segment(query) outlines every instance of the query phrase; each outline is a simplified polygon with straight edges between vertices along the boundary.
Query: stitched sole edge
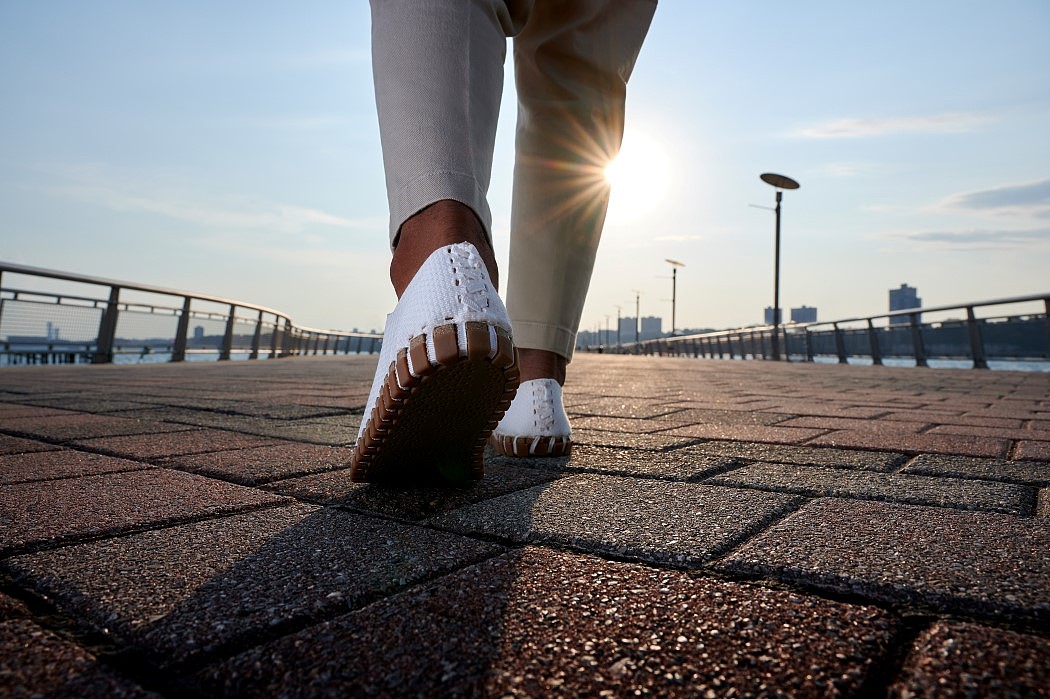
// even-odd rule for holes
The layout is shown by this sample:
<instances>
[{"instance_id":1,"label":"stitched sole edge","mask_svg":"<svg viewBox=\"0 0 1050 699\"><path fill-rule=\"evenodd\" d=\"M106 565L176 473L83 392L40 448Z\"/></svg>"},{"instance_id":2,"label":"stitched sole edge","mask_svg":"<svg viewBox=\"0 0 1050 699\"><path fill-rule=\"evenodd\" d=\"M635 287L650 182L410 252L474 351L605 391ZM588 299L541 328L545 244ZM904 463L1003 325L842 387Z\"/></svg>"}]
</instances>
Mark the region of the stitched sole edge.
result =
<instances>
[{"instance_id":1,"label":"stitched sole edge","mask_svg":"<svg viewBox=\"0 0 1050 699\"><path fill-rule=\"evenodd\" d=\"M572 446L571 438L567 436L538 436L534 437L526 436L500 435L492 434L490 442L496 451L504 456L517 457L558 457L570 455Z\"/></svg>"},{"instance_id":2,"label":"stitched sole edge","mask_svg":"<svg viewBox=\"0 0 1050 699\"><path fill-rule=\"evenodd\" d=\"M407 348L403 346L389 366L372 413L367 417L368 423L354 447L351 463L351 481L366 482L388 480L397 475L390 472L389 465L382 464L384 447L396 436L400 416L408 401L427 383L446 370L463 362L488 364L501 372L504 383L502 395L488 420L472 442L463 446L470 454L470 477L475 480L482 479L484 472L483 460L485 443L511 404L519 383L517 355L509 333L500 327L477 321L465 323L465 347L460 346L457 324L449 324L435 327L432 334L436 360L431 363L427 351L427 334L412 337ZM426 459L428 445L420 444L419 451L421 459Z\"/></svg>"}]
</instances>

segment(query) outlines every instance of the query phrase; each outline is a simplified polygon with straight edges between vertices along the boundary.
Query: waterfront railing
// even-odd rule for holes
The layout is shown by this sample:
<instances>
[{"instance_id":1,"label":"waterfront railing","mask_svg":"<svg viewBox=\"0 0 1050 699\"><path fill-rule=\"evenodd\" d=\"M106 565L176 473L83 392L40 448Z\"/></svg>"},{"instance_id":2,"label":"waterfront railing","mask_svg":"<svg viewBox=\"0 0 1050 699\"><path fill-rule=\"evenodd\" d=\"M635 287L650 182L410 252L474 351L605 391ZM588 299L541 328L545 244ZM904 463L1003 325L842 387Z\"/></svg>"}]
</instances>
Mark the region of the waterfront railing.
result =
<instances>
[{"instance_id":1,"label":"waterfront railing","mask_svg":"<svg viewBox=\"0 0 1050 699\"><path fill-rule=\"evenodd\" d=\"M734 359L774 359L774 332L778 333L780 351L788 361L831 361L880 365L890 361L908 360L921 367L930 366L930 360L966 361L976 368L989 368L989 361L1016 362L1050 362L1050 294L1038 294L954 305L902 310L869 316L830 321L760 326L696 334L672 336L619 345L585 348L594 351L669 356Z\"/></svg>"},{"instance_id":2,"label":"waterfront railing","mask_svg":"<svg viewBox=\"0 0 1050 699\"><path fill-rule=\"evenodd\" d=\"M0 262L0 364L47 363L104 363L127 361L181 361L198 359L264 359L298 355L374 353L381 348L382 334L316 329L297 325L285 313L258 305L203 294Z\"/></svg>"}]
</instances>

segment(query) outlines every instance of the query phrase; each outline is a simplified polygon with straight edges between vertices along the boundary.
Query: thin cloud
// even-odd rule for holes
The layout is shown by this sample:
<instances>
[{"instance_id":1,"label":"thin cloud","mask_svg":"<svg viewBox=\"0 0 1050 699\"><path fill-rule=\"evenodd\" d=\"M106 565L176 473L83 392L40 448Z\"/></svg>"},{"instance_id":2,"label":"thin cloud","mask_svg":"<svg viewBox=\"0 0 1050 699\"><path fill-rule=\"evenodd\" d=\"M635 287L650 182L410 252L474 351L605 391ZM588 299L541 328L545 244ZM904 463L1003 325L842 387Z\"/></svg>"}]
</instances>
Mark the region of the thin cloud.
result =
<instances>
[{"instance_id":1,"label":"thin cloud","mask_svg":"<svg viewBox=\"0 0 1050 699\"><path fill-rule=\"evenodd\" d=\"M322 226L340 229L373 229L376 221L351 219L318 209L282 203L268 203L234 195L222 197L169 186L152 186L148 183L120 181L98 166L80 166L60 169L56 174L67 181L47 189L53 193L116 211L148 213L213 229L234 230L249 230L260 233L298 234Z\"/></svg>"},{"instance_id":2,"label":"thin cloud","mask_svg":"<svg viewBox=\"0 0 1050 699\"><path fill-rule=\"evenodd\" d=\"M1040 217L1050 217L1050 178L1042 180L998 187L973 192L954 194L942 203L944 207L983 211L998 211L1007 210L1015 212L1025 211Z\"/></svg>"},{"instance_id":3,"label":"thin cloud","mask_svg":"<svg viewBox=\"0 0 1050 699\"><path fill-rule=\"evenodd\" d=\"M874 237L909 243L924 250L955 251L994 250L1028 248L1034 245L1050 245L1050 228L1036 228L1015 230L993 229L945 230L926 230L904 231L879 234Z\"/></svg>"},{"instance_id":4,"label":"thin cloud","mask_svg":"<svg viewBox=\"0 0 1050 699\"><path fill-rule=\"evenodd\" d=\"M971 113L958 112L921 116L878 118L846 118L827 122L800 130L797 135L803 138L816 139L849 138L861 138L914 133L932 133L949 134L970 132L989 120L987 116Z\"/></svg>"},{"instance_id":5,"label":"thin cloud","mask_svg":"<svg viewBox=\"0 0 1050 699\"><path fill-rule=\"evenodd\" d=\"M828 163L821 167L821 173L826 176L839 178L852 177L857 176L871 171L875 168L871 164L842 162L840 163Z\"/></svg>"}]
</instances>

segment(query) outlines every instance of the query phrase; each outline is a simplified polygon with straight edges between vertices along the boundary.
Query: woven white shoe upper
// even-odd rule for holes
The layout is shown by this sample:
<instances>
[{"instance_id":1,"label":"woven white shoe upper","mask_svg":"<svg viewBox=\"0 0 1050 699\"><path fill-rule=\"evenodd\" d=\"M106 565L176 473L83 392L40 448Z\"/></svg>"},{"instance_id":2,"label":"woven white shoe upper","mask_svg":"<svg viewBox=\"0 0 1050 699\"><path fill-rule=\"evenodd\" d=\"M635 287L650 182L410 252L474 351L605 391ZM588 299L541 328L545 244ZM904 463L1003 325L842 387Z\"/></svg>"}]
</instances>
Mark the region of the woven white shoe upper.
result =
<instances>
[{"instance_id":1,"label":"woven white shoe upper","mask_svg":"<svg viewBox=\"0 0 1050 699\"><path fill-rule=\"evenodd\" d=\"M518 437L569 437L571 433L569 422L563 405L562 388L555 379L535 379L521 383L510 407L495 430L494 435Z\"/></svg>"},{"instance_id":2,"label":"woven white shoe upper","mask_svg":"<svg viewBox=\"0 0 1050 699\"><path fill-rule=\"evenodd\" d=\"M466 347L466 322L479 321L504 329L510 334L511 324L505 307L491 281L486 267L476 248L471 243L460 243L440 248L431 254L416 273L393 311L387 316L377 370L358 434L359 439L378 399L379 391L390 367L401 348L407 348L412 337L426 333L428 356L431 362L437 362L432 335L435 327L456 323L458 332L459 347Z\"/></svg>"}]
</instances>

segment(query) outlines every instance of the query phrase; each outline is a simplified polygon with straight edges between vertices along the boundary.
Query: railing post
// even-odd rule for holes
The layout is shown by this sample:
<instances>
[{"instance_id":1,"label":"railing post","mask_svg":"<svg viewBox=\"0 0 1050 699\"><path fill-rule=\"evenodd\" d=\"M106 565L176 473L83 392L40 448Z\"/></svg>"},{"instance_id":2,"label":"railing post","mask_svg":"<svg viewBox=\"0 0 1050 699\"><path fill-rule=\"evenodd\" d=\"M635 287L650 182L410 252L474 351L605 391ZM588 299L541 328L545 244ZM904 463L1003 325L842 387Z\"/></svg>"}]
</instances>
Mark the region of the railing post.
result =
<instances>
[{"instance_id":1,"label":"railing post","mask_svg":"<svg viewBox=\"0 0 1050 699\"><path fill-rule=\"evenodd\" d=\"M971 354L973 362L973 368L978 369L988 369L983 342L983 338L972 306L967 306L967 324L971 349Z\"/></svg>"},{"instance_id":2,"label":"railing post","mask_svg":"<svg viewBox=\"0 0 1050 699\"><path fill-rule=\"evenodd\" d=\"M909 316L913 347L916 362L916 366L923 367L928 366L918 313L910 313Z\"/></svg>"},{"instance_id":3,"label":"railing post","mask_svg":"<svg viewBox=\"0 0 1050 699\"><path fill-rule=\"evenodd\" d=\"M231 304L229 310L229 314L220 351L219 360L229 360L231 356L232 345L236 308L236 304Z\"/></svg>"},{"instance_id":4,"label":"railing post","mask_svg":"<svg viewBox=\"0 0 1050 699\"><path fill-rule=\"evenodd\" d=\"M840 328L837 322L833 322L834 335L839 364L847 364L848 362L844 339Z\"/></svg>"},{"instance_id":5,"label":"railing post","mask_svg":"<svg viewBox=\"0 0 1050 699\"><path fill-rule=\"evenodd\" d=\"M191 298L187 296L184 301L178 324L171 360L173 362L180 362L185 360L188 338L188 329L190 317Z\"/></svg>"},{"instance_id":6,"label":"railing post","mask_svg":"<svg viewBox=\"0 0 1050 699\"><path fill-rule=\"evenodd\" d=\"M271 338L270 359L278 357L278 341L279 323L280 319L278 316L274 316L271 327Z\"/></svg>"},{"instance_id":7,"label":"railing post","mask_svg":"<svg viewBox=\"0 0 1050 699\"><path fill-rule=\"evenodd\" d=\"M323 355L327 355L328 352L329 342L331 338L330 335L326 334L325 337L322 353Z\"/></svg>"},{"instance_id":8,"label":"railing post","mask_svg":"<svg viewBox=\"0 0 1050 699\"><path fill-rule=\"evenodd\" d=\"M877 331L874 326L872 318L867 318L868 330L869 344L873 365L882 365L883 363L881 353L881 349L879 344Z\"/></svg>"},{"instance_id":9,"label":"railing post","mask_svg":"<svg viewBox=\"0 0 1050 699\"><path fill-rule=\"evenodd\" d=\"M111 289L107 305L101 317L96 344L96 350L92 359L92 363L112 363L113 357L114 343L118 319L120 287L114 285Z\"/></svg>"},{"instance_id":10,"label":"railing post","mask_svg":"<svg viewBox=\"0 0 1050 699\"><path fill-rule=\"evenodd\" d=\"M1047 341L1047 352L1046 356L1050 359L1050 297L1043 298L1044 304L1044 319Z\"/></svg>"},{"instance_id":11,"label":"railing post","mask_svg":"<svg viewBox=\"0 0 1050 699\"><path fill-rule=\"evenodd\" d=\"M811 333L808 327L804 328L805 336L805 341L806 361L811 363L814 362L814 354L812 344L812 338Z\"/></svg>"},{"instance_id":12,"label":"railing post","mask_svg":"<svg viewBox=\"0 0 1050 699\"><path fill-rule=\"evenodd\" d=\"M251 353L248 359L258 359L259 353L259 348L261 337L263 314L262 310L260 310L258 316L251 347Z\"/></svg>"}]
</instances>

